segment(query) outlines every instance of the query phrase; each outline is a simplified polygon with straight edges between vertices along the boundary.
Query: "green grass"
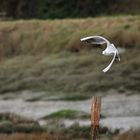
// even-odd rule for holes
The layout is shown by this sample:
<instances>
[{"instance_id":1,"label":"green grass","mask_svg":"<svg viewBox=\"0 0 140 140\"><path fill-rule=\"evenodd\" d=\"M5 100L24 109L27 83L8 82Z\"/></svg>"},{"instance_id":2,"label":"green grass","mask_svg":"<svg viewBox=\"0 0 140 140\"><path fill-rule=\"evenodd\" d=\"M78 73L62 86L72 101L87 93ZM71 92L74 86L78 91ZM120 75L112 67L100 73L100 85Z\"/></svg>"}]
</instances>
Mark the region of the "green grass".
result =
<instances>
[{"instance_id":1,"label":"green grass","mask_svg":"<svg viewBox=\"0 0 140 140\"><path fill-rule=\"evenodd\" d=\"M76 95L76 92L75 95L69 96L70 95L64 96L64 94L61 98L61 96L53 98L48 99L50 100L54 100L55 101L59 100L72 101L76 101L85 100L90 98L90 96L86 95Z\"/></svg>"},{"instance_id":2,"label":"green grass","mask_svg":"<svg viewBox=\"0 0 140 140\"><path fill-rule=\"evenodd\" d=\"M139 87L139 59L140 61L139 52L135 49L131 49L124 53L121 58L121 62L114 64L110 71L106 74L102 73L102 69L108 64L108 57L105 57L99 54L102 52L97 50L76 54L66 53L68 54L54 54L56 55L51 54L46 56L19 56L9 59L2 61L0 67L0 93L13 92L17 92L23 90L32 90L37 92L40 91L46 91L46 96L61 96L57 98L67 99L68 100L75 96L75 98L82 96L83 97L87 96L87 98L91 96L96 94L96 92L104 92L110 89L114 89L120 91L123 89L124 92L128 90L132 91L132 93L140 91ZM131 51L131 56L129 55Z\"/></svg>"},{"instance_id":3,"label":"green grass","mask_svg":"<svg viewBox=\"0 0 140 140\"><path fill-rule=\"evenodd\" d=\"M73 110L67 110L69 109L65 110L61 110L53 113L43 118L44 119L56 119L54 118L59 119L63 119L61 118L65 119L64 118L68 119L83 118L90 118L90 114L85 113L85 112Z\"/></svg>"},{"instance_id":4,"label":"green grass","mask_svg":"<svg viewBox=\"0 0 140 140\"><path fill-rule=\"evenodd\" d=\"M81 97L88 98L99 93L103 95L110 89L114 89L118 92L122 93L122 92L131 94L140 92L140 57L139 53L140 43L140 16L119 16L117 17L104 17L81 19L54 20L40 21L41 20L19 21L14 21L0 22L0 59L1 57L0 66L0 94L11 92L19 93L23 90L31 90L37 92L42 91L46 91L46 97L55 96L63 100L81 100ZM102 69L107 66L111 58L101 55L103 49L94 48L96 49L90 49L88 45L80 42L80 38L89 35L102 35L106 37L117 46L126 48L126 52L121 55L121 62L116 62L108 73L102 73ZM37 98L32 100L38 100Z\"/></svg>"}]
</instances>

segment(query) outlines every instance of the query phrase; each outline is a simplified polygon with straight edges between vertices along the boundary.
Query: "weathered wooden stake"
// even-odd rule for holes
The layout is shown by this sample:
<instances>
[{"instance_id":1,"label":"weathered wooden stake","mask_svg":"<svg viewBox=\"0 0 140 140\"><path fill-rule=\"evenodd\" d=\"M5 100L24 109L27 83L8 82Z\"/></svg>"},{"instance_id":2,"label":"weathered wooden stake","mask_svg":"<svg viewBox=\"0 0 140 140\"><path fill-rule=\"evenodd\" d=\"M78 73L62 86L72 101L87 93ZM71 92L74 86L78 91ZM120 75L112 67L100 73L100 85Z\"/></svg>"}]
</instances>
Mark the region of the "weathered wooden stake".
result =
<instances>
[{"instance_id":1,"label":"weathered wooden stake","mask_svg":"<svg viewBox=\"0 0 140 140\"><path fill-rule=\"evenodd\" d=\"M93 98L91 109L91 126L92 140L96 140L97 137L99 133L99 123L100 119L101 105L101 97L96 97L98 96L94 97Z\"/></svg>"}]
</instances>

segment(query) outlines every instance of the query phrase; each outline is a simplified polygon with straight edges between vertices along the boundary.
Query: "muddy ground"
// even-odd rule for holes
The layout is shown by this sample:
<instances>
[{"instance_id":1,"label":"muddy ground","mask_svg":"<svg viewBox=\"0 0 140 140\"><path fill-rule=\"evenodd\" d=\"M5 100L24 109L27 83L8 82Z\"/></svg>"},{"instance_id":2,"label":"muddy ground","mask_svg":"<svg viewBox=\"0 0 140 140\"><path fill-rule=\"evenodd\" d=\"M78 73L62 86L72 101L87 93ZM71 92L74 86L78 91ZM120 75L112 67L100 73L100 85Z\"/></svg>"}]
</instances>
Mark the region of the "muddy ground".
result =
<instances>
[{"instance_id":1,"label":"muddy ground","mask_svg":"<svg viewBox=\"0 0 140 140\"><path fill-rule=\"evenodd\" d=\"M56 112L60 110L67 109L82 111L86 112L90 114L91 106L92 99L85 100L81 101L64 101L58 100L60 101L43 100L45 101L41 100L30 102L32 101L27 101L27 97L30 98L30 95L24 92L20 95L22 96L12 96L15 98L4 98L9 95L5 95L1 96L0 105L0 113L3 112L8 112L15 113L22 116L36 120L42 125L46 125L48 121L41 119L44 117L54 112ZM140 126L140 96L138 95L133 95L129 96L125 95L107 95L109 96L102 97L102 108L101 113L104 117L100 122L102 126L106 126L112 130L119 129L122 131L125 131L131 129L139 128ZM65 118L67 119L63 119L62 123L67 127L75 123L79 123L79 125L84 126L90 125L90 118L84 119L84 120L80 118L76 119L69 119ZM35 93L34 96L37 96L39 93Z\"/></svg>"}]
</instances>

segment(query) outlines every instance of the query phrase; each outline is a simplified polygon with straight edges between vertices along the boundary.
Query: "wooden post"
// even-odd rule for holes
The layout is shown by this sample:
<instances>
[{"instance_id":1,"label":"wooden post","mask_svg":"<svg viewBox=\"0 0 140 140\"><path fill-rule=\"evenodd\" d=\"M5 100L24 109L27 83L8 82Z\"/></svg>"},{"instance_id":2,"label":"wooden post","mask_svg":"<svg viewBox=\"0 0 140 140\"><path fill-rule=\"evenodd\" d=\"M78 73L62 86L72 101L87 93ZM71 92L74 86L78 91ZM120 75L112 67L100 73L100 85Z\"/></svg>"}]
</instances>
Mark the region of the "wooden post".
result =
<instances>
[{"instance_id":1,"label":"wooden post","mask_svg":"<svg viewBox=\"0 0 140 140\"><path fill-rule=\"evenodd\" d=\"M92 140L96 140L97 137L99 133L99 123L100 119L101 105L101 97L96 97L98 96L94 97L93 98L91 109L91 126Z\"/></svg>"}]
</instances>

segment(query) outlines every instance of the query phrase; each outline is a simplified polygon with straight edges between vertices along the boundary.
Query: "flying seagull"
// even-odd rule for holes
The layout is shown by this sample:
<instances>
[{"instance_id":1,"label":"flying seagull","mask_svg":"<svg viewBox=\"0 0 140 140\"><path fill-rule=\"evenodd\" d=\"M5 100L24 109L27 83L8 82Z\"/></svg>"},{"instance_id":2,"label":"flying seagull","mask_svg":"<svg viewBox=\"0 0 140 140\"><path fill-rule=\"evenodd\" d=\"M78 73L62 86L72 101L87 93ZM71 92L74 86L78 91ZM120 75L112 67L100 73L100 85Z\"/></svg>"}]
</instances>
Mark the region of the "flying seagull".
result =
<instances>
[{"instance_id":1,"label":"flying seagull","mask_svg":"<svg viewBox=\"0 0 140 140\"><path fill-rule=\"evenodd\" d=\"M119 52L118 51L114 45L115 44L110 43L108 40L101 36L90 36L88 37L82 38L81 41L84 42L88 42L86 43L101 45L106 43L107 44L107 48L101 53L104 55L108 55L106 56L110 55L114 57L113 58L109 65L104 69L103 68L103 72L107 72L111 67L116 57L117 57L120 62Z\"/></svg>"}]
</instances>

